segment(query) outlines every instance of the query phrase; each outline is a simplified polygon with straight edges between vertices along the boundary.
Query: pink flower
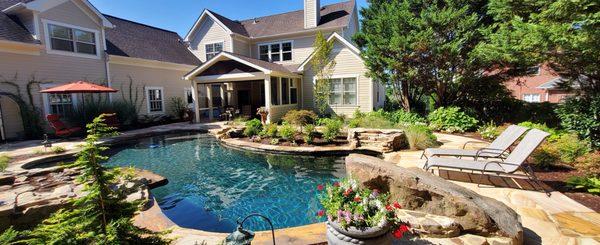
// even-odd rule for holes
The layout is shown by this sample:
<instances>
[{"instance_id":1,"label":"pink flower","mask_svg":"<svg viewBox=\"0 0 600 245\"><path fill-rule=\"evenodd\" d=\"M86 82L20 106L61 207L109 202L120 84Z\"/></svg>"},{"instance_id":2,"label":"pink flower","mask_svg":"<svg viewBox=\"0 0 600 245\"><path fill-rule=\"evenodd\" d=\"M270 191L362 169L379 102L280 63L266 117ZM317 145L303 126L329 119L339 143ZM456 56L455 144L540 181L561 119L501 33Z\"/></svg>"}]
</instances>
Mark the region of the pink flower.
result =
<instances>
[{"instance_id":1,"label":"pink flower","mask_svg":"<svg viewBox=\"0 0 600 245\"><path fill-rule=\"evenodd\" d=\"M403 232L409 231L410 226L408 225L403 224L399 227L399 231L400 230Z\"/></svg>"},{"instance_id":2,"label":"pink flower","mask_svg":"<svg viewBox=\"0 0 600 245\"><path fill-rule=\"evenodd\" d=\"M403 237L403 233L405 232L403 232L399 229L398 229L393 232L393 236L398 239L402 238Z\"/></svg>"},{"instance_id":3,"label":"pink flower","mask_svg":"<svg viewBox=\"0 0 600 245\"><path fill-rule=\"evenodd\" d=\"M349 223L352 221L352 213L350 211L346 211L344 214L346 222Z\"/></svg>"},{"instance_id":4,"label":"pink flower","mask_svg":"<svg viewBox=\"0 0 600 245\"><path fill-rule=\"evenodd\" d=\"M387 209L385 210L391 211L394 209L389 205L388 204L385 208Z\"/></svg>"},{"instance_id":5,"label":"pink flower","mask_svg":"<svg viewBox=\"0 0 600 245\"><path fill-rule=\"evenodd\" d=\"M324 186L320 184L318 186L317 184L317 189L318 191L322 191L324 188Z\"/></svg>"},{"instance_id":6,"label":"pink flower","mask_svg":"<svg viewBox=\"0 0 600 245\"><path fill-rule=\"evenodd\" d=\"M324 216L325 212L324 210L320 210L317 212L317 216L321 217Z\"/></svg>"},{"instance_id":7,"label":"pink flower","mask_svg":"<svg viewBox=\"0 0 600 245\"><path fill-rule=\"evenodd\" d=\"M350 188L346 190L343 194L346 198L347 197L353 192L352 188Z\"/></svg>"},{"instance_id":8,"label":"pink flower","mask_svg":"<svg viewBox=\"0 0 600 245\"><path fill-rule=\"evenodd\" d=\"M333 185L335 187L340 187L340 183L338 182L334 182Z\"/></svg>"},{"instance_id":9,"label":"pink flower","mask_svg":"<svg viewBox=\"0 0 600 245\"><path fill-rule=\"evenodd\" d=\"M356 196L354 199L355 202L361 202L362 200L363 199L359 196Z\"/></svg>"}]
</instances>

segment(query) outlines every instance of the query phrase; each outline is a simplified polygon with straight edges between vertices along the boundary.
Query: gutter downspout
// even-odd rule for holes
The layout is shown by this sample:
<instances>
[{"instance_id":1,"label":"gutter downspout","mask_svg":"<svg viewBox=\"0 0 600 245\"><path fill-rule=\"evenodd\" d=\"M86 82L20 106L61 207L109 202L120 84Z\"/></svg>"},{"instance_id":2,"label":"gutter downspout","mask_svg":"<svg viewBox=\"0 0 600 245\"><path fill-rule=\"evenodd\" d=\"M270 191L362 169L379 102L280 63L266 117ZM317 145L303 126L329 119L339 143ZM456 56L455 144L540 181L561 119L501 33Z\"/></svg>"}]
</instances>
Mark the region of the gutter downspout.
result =
<instances>
[{"instance_id":1,"label":"gutter downspout","mask_svg":"<svg viewBox=\"0 0 600 245\"><path fill-rule=\"evenodd\" d=\"M108 87L112 88L112 80L110 75L109 60L110 60L109 56L105 50L105 73ZM109 102L113 103L113 95L112 93L108 93Z\"/></svg>"}]
</instances>

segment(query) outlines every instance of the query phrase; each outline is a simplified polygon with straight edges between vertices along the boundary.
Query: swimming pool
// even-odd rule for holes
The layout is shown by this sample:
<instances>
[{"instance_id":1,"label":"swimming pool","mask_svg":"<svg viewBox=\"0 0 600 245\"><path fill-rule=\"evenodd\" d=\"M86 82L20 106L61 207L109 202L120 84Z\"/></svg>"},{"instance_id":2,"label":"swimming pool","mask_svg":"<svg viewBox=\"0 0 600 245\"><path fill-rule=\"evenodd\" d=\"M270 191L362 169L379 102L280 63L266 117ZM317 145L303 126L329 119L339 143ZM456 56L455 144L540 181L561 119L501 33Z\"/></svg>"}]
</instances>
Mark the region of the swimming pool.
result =
<instances>
[{"instance_id":1,"label":"swimming pool","mask_svg":"<svg viewBox=\"0 0 600 245\"><path fill-rule=\"evenodd\" d=\"M218 232L232 232L236 227L236 220L252 213L260 213L270 218L276 228L294 227L324 221L316 217L316 213L321 207L317 198L317 185L334 182L345 175L343 157L308 157L260 154L232 149L221 146L215 138L206 134L194 135L171 135L142 139L119 150L110 157L107 164L113 166L131 166L152 171L169 179L169 184L152 191L164 213L174 222L182 227ZM268 225L260 219L250 219L243 226L255 231L269 229Z\"/></svg>"}]
</instances>

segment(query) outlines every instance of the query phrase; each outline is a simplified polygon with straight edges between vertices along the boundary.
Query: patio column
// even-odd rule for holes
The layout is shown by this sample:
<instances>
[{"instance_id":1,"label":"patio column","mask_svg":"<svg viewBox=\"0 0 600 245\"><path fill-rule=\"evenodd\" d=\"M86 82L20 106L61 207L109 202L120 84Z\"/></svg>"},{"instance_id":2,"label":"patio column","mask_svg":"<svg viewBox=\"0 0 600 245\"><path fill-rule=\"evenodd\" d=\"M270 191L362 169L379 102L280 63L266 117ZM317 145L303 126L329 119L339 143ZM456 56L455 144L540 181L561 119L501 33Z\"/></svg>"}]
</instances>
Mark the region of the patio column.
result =
<instances>
[{"instance_id":1,"label":"patio column","mask_svg":"<svg viewBox=\"0 0 600 245\"><path fill-rule=\"evenodd\" d=\"M209 84L204 85L206 86L207 92L208 106L209 114L208 112L209 117L209 121L212 121L213 119L213 109L212 92L212 86Z\"/></svg>"},{"instance_id":2,"label":"patio column","mask_svg":"<svg viewBox=\"0 0 600 245\"><path fill-rule=\"evenodd\" d=\"M266 74L265 77L264 81L265 101L265 107L269 113L266 121L268 123L270 123L271 119L271 78L270 76Z\"/></svg>"},{"instance_id":3,"label":"patio column","mask_svg":"<svg viewBox=\"0 0 600 245\"><path fill-rule=\"evenodd\" d=\"M192 88L193 92L192 93L194 104L194 110L195 122L198 123L200 122L199 100L198 93L198 83L194 80L192 80Z\"/></svg>"}]
</instances>

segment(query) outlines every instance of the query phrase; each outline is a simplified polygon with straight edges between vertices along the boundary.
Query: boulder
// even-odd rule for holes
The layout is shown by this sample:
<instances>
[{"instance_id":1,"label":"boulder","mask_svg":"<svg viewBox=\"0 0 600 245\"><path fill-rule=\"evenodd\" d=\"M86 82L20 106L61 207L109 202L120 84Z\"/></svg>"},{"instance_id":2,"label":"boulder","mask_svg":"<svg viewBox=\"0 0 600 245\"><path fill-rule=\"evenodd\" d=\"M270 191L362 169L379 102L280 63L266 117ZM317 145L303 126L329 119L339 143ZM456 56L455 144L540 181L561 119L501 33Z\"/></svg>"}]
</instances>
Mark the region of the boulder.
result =
<instances>
[{"instance_id":1,"label":"boulder","mask_svg":"<svg viewBox=\"0 0 600 245\"><path fill-rule=\"evenodd\" d=\"M362 149L374 150L379 152L384 153L396 151L408 148L408 142L405 134L403 130L395 129L374 129L358 128L348 129L348 134L347 139L349 143L357 146Z\"/></svg>"},{"instance_id":2,"label":"boulder","mask_svg":"<svg viewBox=\"0 0 600 245\"><path fill-rule=\"evenodd\" d=\"M402 204L403 208L450 218L459 224L462 232L484 236L498 236L510 238L513 244L521 244L523 240L523 228L520 221L520 216L513 210L504 204L491 198L485 197L463 187L431 174L418 168L403 168L375 157L357 154L352 154L345 158L347 173L364 185L370 188L374 188L390 193L391 200L397 200Z\"/></svg>"},{"instance_id":3,"label":"boulder","mask_svg":"<svg viewBox=\"0 0 600 245\"><path fill-rule=\"evenodd\" d=\"M459 224L453 219L448 217L429 214L423 212L400 209L395 212L397 217L404 222L408 222L415 233L425 236L429 237L446 238L456 237L460 235L461 229Z\"/></svg>"}]
</instances>

